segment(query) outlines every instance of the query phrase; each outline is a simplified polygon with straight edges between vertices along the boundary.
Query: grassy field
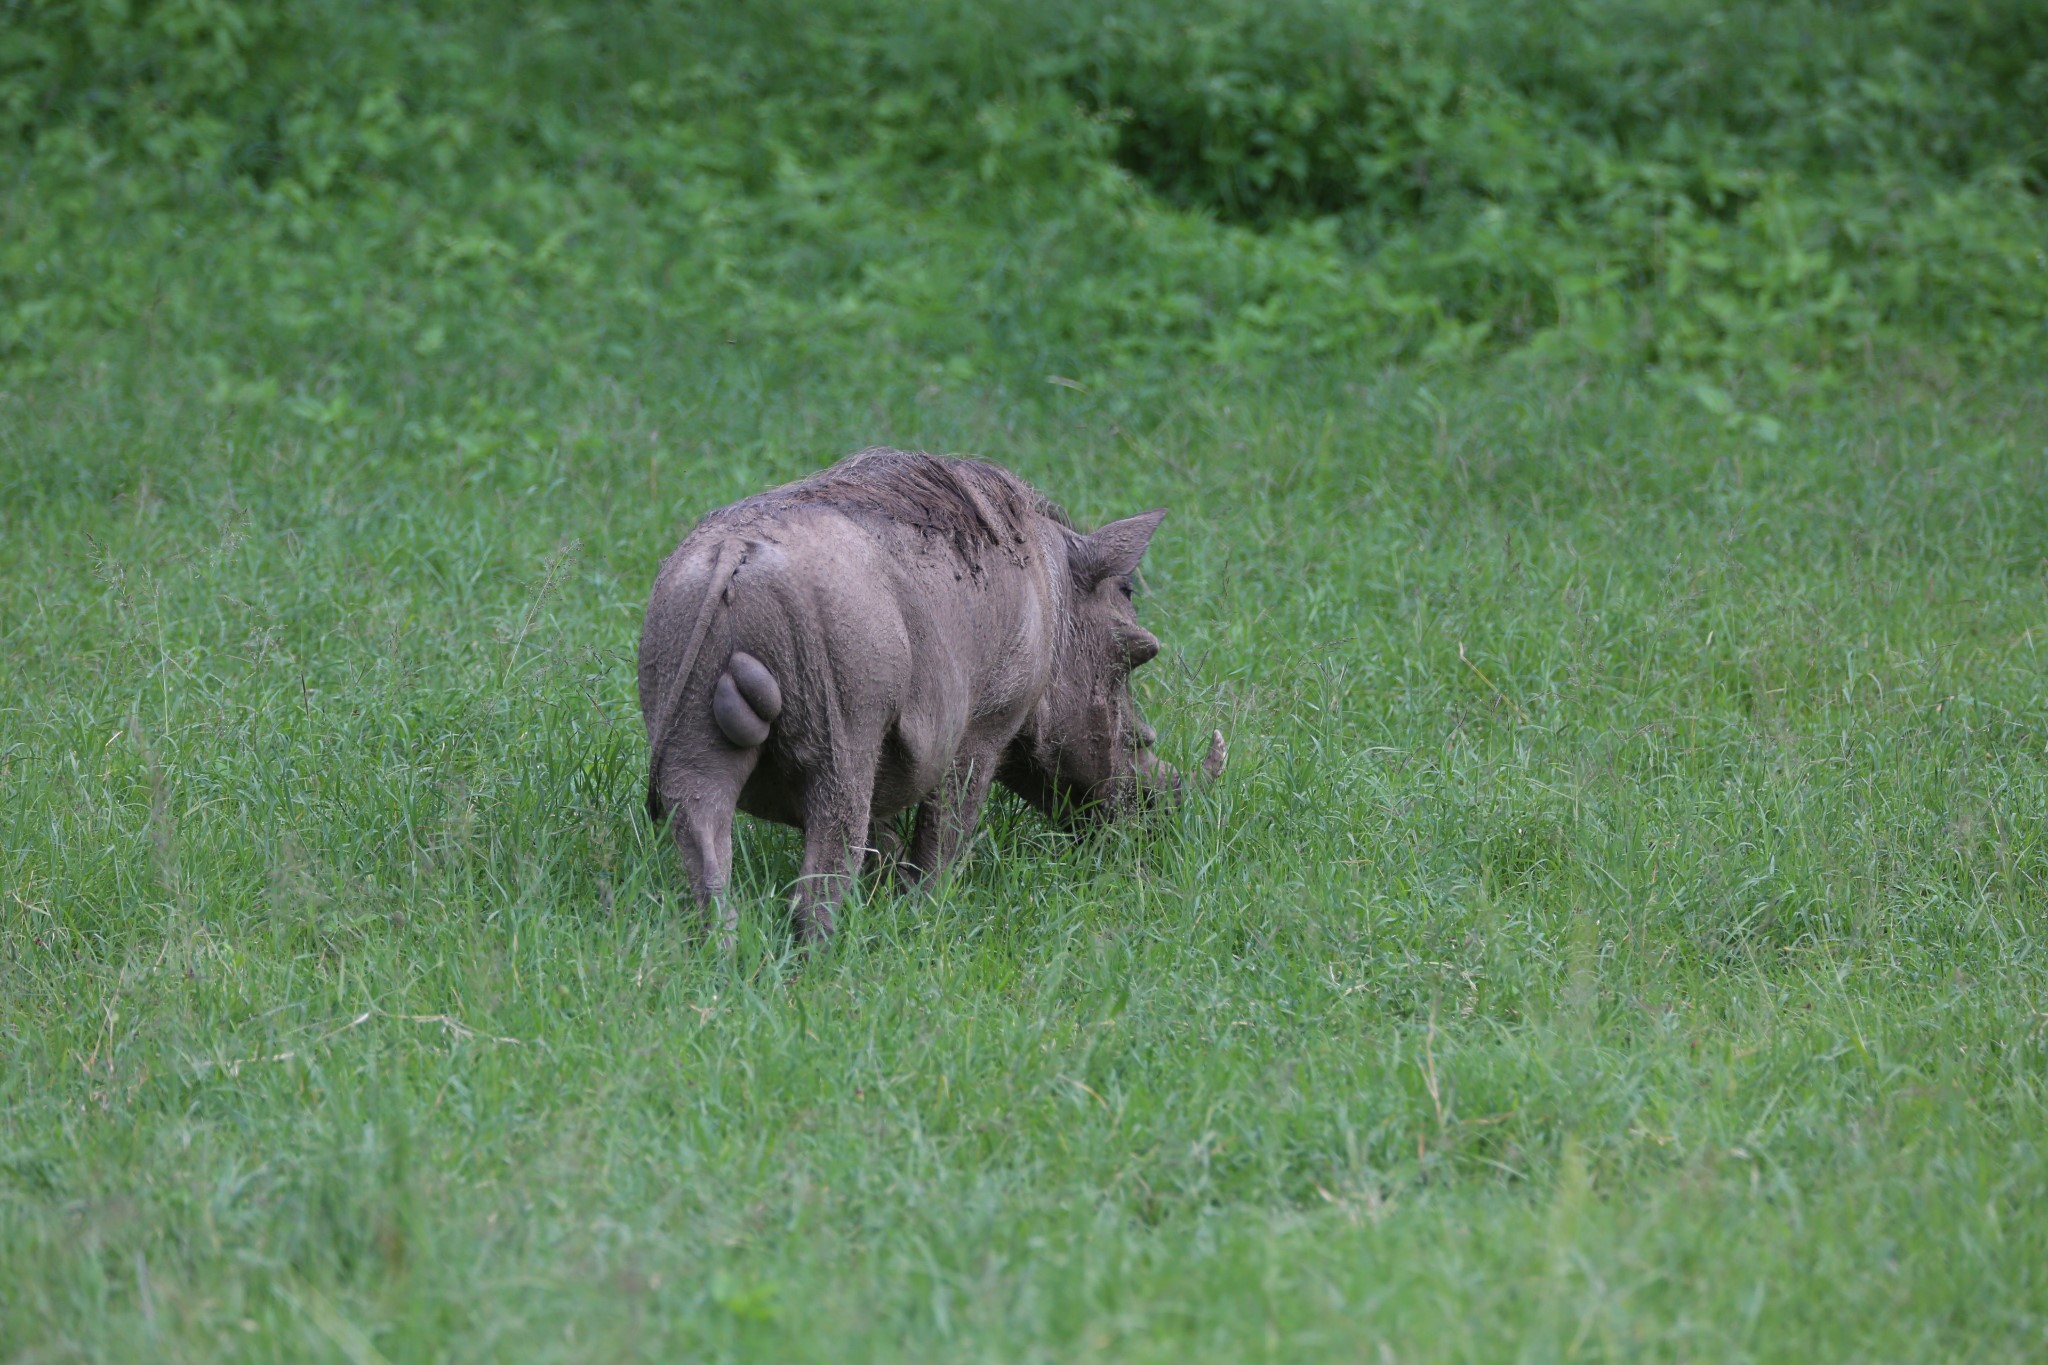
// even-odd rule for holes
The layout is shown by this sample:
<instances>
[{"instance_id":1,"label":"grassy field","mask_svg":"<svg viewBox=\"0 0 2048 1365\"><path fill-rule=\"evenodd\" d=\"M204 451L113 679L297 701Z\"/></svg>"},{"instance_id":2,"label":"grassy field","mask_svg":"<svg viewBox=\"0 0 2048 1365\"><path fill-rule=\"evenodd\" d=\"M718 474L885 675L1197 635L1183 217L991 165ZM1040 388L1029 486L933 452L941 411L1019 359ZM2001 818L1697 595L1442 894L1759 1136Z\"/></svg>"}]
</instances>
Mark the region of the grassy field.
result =
<instances>
[{"instance_id":1,"label":"grassy field","mask_svg":"<svg viewBox=\"0 0 2048 1365\"><path fill-rule=\"evenodd\" d=\"M1188 391L1133 428L1090 393L783 388L728 366L544 394L486 459L388 417L341 428L206 407L165 357L9 396L0 611L8 669L0 952L0 1348L10 1358L1102 1357L1395 1356L2000 1357L2040 1351L2048 1323L2042 923L2044 396L2033 384L1929 389L1902 375L1778 410L1773 443L1623 377L1541 371L1382 376L1320 390ZM794 838L756 825L740 837L741 961L724 963L679 910L680 870L637 811L644 751L630 654L651 569L695 512L873 439L983 452L1014 463L1089 519L1169 502L1142 610L1170 645L1144 692L1172 752L1222 723L1237 755L1220 793L1164 829L1072 845L1006 805L959 877L933 898L867 897L830 953L792 961L778 894L794 873Z\"/></svg>"},{"instance_id":2,"label":"grassy field","mask_svg":"<svg viewBox=\"0 0 2048 1365\"><path fill-rule=\"evenodd\" d=\"M2028 7L1886 4L1877 26L1811 2L1753 63L1697 5L1447 7L1449 41L1417 7L1205 3L1210 29L1078 1L1013 33L975 5L841 2L779 49L730 7L449 10L211 0L74 24L57 6L12 11L47 51L0 72L0 1360L2031 1359L2048 1352L2048 446L2041 150L2023 134L2048 82L2016 57ZM654 568L699 513L875 442L984 455L1016 469L1088 523L1168 504L1138 610L1167 646L1139 688L1169 758L1193 761L1213 726L1233 742L1224 782L1162 823L1073 842L1004 797L958 874L931 895L857 894L829 951L794 956L783 903L798 857L792 831L742 825L735 959L705 940L667 840L646 823L632 653ZM1456 33L1486 35L1498 70L1458 68Z\"/></svg>"}]
</instances>

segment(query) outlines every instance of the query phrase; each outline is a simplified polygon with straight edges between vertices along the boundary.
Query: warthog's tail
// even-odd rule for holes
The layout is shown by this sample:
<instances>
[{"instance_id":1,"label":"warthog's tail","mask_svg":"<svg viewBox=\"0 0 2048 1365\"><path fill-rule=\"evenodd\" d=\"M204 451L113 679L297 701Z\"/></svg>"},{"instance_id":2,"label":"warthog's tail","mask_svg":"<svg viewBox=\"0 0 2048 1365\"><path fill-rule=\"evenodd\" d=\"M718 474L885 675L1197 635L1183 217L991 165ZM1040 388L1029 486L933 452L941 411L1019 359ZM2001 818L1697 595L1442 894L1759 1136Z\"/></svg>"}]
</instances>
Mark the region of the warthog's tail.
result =
<instances>
[{"instance_id":1,"label":"warthog's tail","mask_svg":"<svg viewBox=\"0 0 2048 1365\"><path fill-rule=\"evenodd\" d=\"M745 553L739 544L729 541L720 547L710 572L702 581L702 594L685 648L677 656L651 732L651 753L646 798L650 820L659 825L667 815L659 786L668 746L682 718L684 698L714 618L726 604L730 582ZM713 719L721 733L737 747L751 747L765 739L768 724L781 709L780 690L766 668L749 656L735 653L735 661L743 658L753 668L744 682L735 678L730 665L713 690ZM756 722L760 737L743 744L734 734L735 725L747 721ZM766 680L765 694L753 708L745 704L763 692L758 680ZM772 707L762 716L759 707L772 700ZM736 715L731 703L739 703ZM730 713L735 724L727 724Z\"/></svg>"}]
</instances>

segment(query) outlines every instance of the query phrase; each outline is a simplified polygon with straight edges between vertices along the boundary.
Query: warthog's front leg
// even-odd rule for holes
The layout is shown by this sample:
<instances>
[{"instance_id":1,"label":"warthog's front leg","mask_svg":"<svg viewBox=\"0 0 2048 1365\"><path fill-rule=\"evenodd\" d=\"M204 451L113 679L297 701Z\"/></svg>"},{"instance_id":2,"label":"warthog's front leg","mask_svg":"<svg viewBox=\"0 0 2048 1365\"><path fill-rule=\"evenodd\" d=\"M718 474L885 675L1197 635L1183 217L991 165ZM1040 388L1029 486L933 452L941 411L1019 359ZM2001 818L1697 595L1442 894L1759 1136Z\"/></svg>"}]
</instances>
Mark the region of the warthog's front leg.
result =
<instances>
[{"instance_id":1,"label":"warthog's front leg","mask_svg":"<svg viewBox=\"0 0 2048 1365\"><path fill-rule=\"evenodd\" d=\"M899 868L900 883L907 888L923 885L950 866L971 839L997 768L998 751L992 749L971 754L962 752L935 791L918 806L909 852Z\"/></svg>"},{"instance_id":2,"label":"warthog's front leg","mask_svg":"<svg viewBox=\"0 0 2048 1365\"><path fill-rule=\"evenodd\" d=\"M837 906L856 876L864 850L862 841L870 830L870 795L864 790L854 791L841 787L813 800L804 822L804 849L800 877L792 899L793 928L799 941L806 945L822 943L834 934Z\"/></svg>"},{"instance_id":3,"label":"warthog's front leg","mask_svg":"<svg viewBox=\"0 0 2048 1365\"><path fill-rule=\"evenodd\" d=\"M889 868L900 860L904 843L899 827L898 817L893 816L886 818L872 817L863 854L863 874L872 874Z\"/></svg>"}]
</instances>

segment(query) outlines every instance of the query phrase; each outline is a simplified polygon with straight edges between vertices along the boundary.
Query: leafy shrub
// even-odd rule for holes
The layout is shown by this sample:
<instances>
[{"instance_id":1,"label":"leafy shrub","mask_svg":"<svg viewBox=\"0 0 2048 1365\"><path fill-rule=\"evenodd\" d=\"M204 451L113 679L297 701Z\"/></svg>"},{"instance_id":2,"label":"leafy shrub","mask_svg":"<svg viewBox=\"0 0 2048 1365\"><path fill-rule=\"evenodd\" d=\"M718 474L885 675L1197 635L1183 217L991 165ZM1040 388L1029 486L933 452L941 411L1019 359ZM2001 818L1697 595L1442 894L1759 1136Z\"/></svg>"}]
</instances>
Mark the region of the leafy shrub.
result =
<instances>
[{"instance_id":1,"label":"leafy shrub","mask_svg":"<svg viewBox=\"0 0 2048 1365\"><path fill-rule=\"evenodd\" d=\"M664 289L694 288L697 314L737 308L749 329L870 329L913 351L1030 367L1177 353L1233 365L1306 354L1467 354L1535 345L1661 363L1798 374L1882 344L1928 342L1982 355L2039 349L2048 320L2048 11L2021 0L1744 1L1516 0L1503 5L1204 0L1176 6L1064 0L1030 8L925 0L646 7L621 1L543 12L508 5L360 7L337 0L166 0L131 4L0 0L0 128L33 193L1 215L16 243L0 253L0 346L22 354L105 309L59 298L51 263L91 250L76 215L96 213L114 177L141 212L204 214L230 235L269 220L302 248L349 228L378 240L396 221L470 223L424 251L391 241L387 268L491 276L494 260L567 265L566 244L594 218L669 239ZM66 276L88 292L115 288L86 268Z\"/></svg>"}]
</instances>

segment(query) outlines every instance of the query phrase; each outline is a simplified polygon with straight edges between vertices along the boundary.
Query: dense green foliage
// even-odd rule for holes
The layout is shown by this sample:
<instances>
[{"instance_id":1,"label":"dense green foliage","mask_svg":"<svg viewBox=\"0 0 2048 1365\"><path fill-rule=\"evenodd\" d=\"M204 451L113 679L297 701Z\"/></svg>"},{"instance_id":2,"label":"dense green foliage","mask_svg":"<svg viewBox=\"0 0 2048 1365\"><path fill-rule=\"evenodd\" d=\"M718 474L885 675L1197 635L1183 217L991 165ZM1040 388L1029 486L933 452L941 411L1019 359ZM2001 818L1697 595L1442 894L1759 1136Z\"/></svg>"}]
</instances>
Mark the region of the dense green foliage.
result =
<instances>
[{"instance_id":1,"label":"dense green foliage","mask_svg":"<svg viewBox=\"0 0 2048 1365\"><path fill-rule=\"evenodd\" d=\"M2048 967L2040 908L2048 888L2048 510L2047 33L2029 3L1131 5L359 6L335 0L0 1L0 1359L279 1359L2024 1358L2048 1347ZM1175 758L1222 723L1236 755L1221 789L1159 826L1070 842L1005 801L961 873L929 898L867 889L829 952L793 960L780 907L796 858L789 831L742 829L734 961L680 911L677 859L644 818L631 652L653 567L697 513L873 441L988 454L1094 520L1168 503L1140 611L1168 645L1140 691Z\"/></svg>"},{"instance_id":2,"label":"dense green foliage","mask_svg":"<svg viewBox=\"0 0 2048 1365\"><path fill-rule=\"evenodd\" d=\"M1784 385L1871 346L1923 340L1977 354L2043 354L2048 317L2048 12L2029 0L1719 5L1602 0L1443 5L1216 1L1152 8L1078 0L1019 7L842 0L838 4L395 8L371 14L338 0L178 0L132 5L10 0L0 40L0 105L24 149L0 263L0 346L35 355L81 314L106 322L151 306L108 262L129 252L136 212L237 225L238 258L266 278L278 263L247 239L390 271L427 252L436 272L489 288L502 273L573 270L594 218L645 240L606 270L668 296L678 271L704 276L688 297L731 322L831 318L893 333L908 352L1001 367L1023 351L1070 369L1130 358L1197 355L1235 366L1305 353L1457 356L1527 345L1761 373Z\"/></svg>"}]
</instances>

